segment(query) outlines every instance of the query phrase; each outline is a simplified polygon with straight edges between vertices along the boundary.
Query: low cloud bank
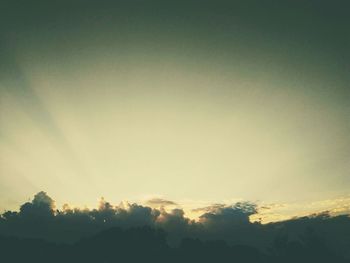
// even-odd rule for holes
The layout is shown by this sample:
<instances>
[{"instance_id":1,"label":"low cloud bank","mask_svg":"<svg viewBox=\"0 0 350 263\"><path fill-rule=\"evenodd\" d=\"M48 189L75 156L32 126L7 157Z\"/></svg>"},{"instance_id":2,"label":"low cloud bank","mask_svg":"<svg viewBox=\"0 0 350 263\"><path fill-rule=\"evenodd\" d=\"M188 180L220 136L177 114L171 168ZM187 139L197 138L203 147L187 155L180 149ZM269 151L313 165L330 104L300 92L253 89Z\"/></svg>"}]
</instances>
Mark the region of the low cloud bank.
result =
<instances>
[{"instance_id":1,"label":"low cloud bank","mask_svg":"<svg viewBox=\"0 0 350 263\"><path fill-rule=\"evenodd\" d=\"M1 240L8 238L35 238L43 240L42 246L54 246L50 242L54 242L63 246L82 246L85 250L88 242L95 242L99 244L96 238L106 235L113 239L110 235L129 236L136 236L145 232L151 235L160 235L162 241L153 246L164 252L184 250L190 246L192 253L197 248L201 250L208 246L209 251L214 248L231 253L235 246L245 246L241 249L256 249L254 253L260 253L277 256L288 253L294 249L296 253L312 247L322 253L326 252L333 257L346 258L350 259L350 217L346 215L332 217L327 212L323 213L276 223L264 224L249 221L249 216L257 214L258 208L256 204L248 202L240 202L229 206L218 204L208 207L196 209L203 212L197 222L186 217L183 210L177 208L167 212L164 208L157 209L136 204L127 204L116 206L102 199L97 209L72 209L66 204L62 210L55 210L55 201L44 192L38 192L32 201L21 205L19 212L7 211L0 216L0 232ZM170 201L158 199L152 202L159 204L176 204ZM16 241L11 240L4 241L3 248ZM104 237L100 239L103 244Z\"/></svg>"}]
</instances>

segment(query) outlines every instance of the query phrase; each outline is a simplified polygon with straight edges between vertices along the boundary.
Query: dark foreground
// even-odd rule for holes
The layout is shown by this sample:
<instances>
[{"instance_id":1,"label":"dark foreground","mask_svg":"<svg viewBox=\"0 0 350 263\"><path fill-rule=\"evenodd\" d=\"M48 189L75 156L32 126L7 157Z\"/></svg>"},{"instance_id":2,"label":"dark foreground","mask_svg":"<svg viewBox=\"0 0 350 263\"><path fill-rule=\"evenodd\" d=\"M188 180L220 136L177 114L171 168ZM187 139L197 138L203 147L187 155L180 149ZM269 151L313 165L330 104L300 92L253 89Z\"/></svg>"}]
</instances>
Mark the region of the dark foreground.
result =
<instances>
[{"instance_id":1,"label":"dark foreground","mask_svg":"<svg viewBox=\"0 0 350 263\"><path fill-rule=\"evenodd\" d=\"M148 227L134 228L126 230L119 228L112 228L90 237L82 239L74 244L58 244L37 239L32 239L9 237L0 237L1 261L10 263L23 262L111 262L253 262L340 262L350 262L342 257L337 255L324 246L320 240L308 240L303 243L294 241L290 242L283 238L275 240L274 244L266 251L262 251L250 246L244 245L239 245L229 246L223 241L208 241L204 242L197 239L183 239L178 247L171 247L167 244L165 232Z\"/></svg>"}]
</instances>

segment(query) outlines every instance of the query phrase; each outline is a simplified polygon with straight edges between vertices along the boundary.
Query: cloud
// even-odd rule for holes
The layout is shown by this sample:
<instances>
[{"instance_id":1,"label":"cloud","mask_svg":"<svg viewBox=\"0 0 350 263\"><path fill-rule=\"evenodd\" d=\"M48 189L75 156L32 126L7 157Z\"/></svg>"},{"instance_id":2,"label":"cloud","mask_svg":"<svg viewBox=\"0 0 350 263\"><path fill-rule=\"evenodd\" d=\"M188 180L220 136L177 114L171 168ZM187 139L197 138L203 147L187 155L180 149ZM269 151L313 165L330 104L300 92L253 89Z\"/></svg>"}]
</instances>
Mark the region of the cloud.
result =
<instances>
[{"instance_id":1,"label":"cloud","mask_svg":"<svg viewBox=\"0 0 350 263\"><path fill-rule=\"evenodd\" d=\"M210 208L209 211L200 216L200 222L208 224L220 224L222 225L227 223L232 224L250 224L249 216L257 213L257 205L249 202L239 202L231 206L216 205Z\"/></svg>"},{"instance_id":2,"label":"cloud","mask_svg":"<svg viewBox=\"0 0 350 263\"><path fill-rule=\"evenodd\" d=\"M213 204L208 206L197 208L195 208L190 211L194 212L214 212L223 208L227 205L224 204Z\"/></svg>"},{"instance_id":3,"label":"cloud","mask_svg":"<svg viewBox=\"0 0 350 263\"><path fill-rule=\"evenodd\" d=\"M46 217L50 217L54 215L54 212L55 204L54 200L49 197L45 192L41 191L35 195L33 201L24 203L20 208L20 212L19 215L23 218L30 217L35 218L42 217L40 218Z\"/></svg>"},{"instance_id":4,"label":"cloud","mask_svg":"<svg viewBox=\"0 0 350 263\"><path fill-rule=\"evenodd\" d=\"M350 214L350 197L347 195L336 198L310 202L279 203L262 203L258 208L258 213L253 215L250 217L252 221L260 221L264 223L268 223L273 222L282 221L297 217L302 217L307 216L311 214L320 214L327 210L329 214L333 216L348 214Z\"/></svg>"},{"instance_id":5,"label":"cloud","mask_svg":"<svg viewBox=\"0 0 350 263\"><path fill-rule=\"evenodd\" d=\"M334 216L329 212L317 213L304 217L294 218L286 221L266 224L251 221L249 217L258 215L258 207L256 203L246 202L239 202L231 205L217 204L196 209L198 212L203 211L197 222L186 217L184 210L177 208L167 211L163 206L159 209L133 203L114 205L102 198L97 209L85 209L71 208L66 204L62 210L55 209L55 201L44 192L40 192L34 196L33 201L24 203L18 212L8 211L0 215L0 236L13 236L23 238L39 238L47 241L68 244L78 244L85 252L88 245L84 240L90 239L94 246L101 242L110 248L109 242L122 242L114 235L118 234L127 238L152 238L149 242L153 242L153 231L154 229L165 232L166 243L160 243L167 252L167 246L178 247L179 251L188 247L213 250L216 245L225 250L228 246L246 246L240 248L235 252L247 249L252 253L257 253L253 248L268 250L272 247L279 253L281 248L286 249L295 241L303 250L309 239L323 239L328 249L350 258L350 254L347 250L350 239L350 217L346 215ZM227 245L219 243L214 240L223 240ZM152 230L145 230L143 227L147 227ZM114 232L109 230L118 228ZM115 248L111 247L111 252Z\"/></svg>"},{"instance_id":6,"label":"cloud","mask_svg":"<svg viewBox=\"0 0 350 263\"><path fill-rule=\"evenodd\" d=\"M199 223L185 217L184 211L178 208L167 211L163 208L157 209L130 203L115 206L101 198L97 209L73 209L66 205L63 210L55 210L54 201L43 191L34 196L33 200L22 205L19 212L8 211L0 216L0 246L2 250L1 259L7 262L75 262L160 262L200 262L227 262L228 258L235 262L255 263L260 262L329 262L346 263L350 256L348 245L350 241L350 216L342 216L332 217L328 212L265 225L258 223L251 223L248 217L257 213L257 205L250 202L240 202L229 206L218 204L201 209L205 211ZM58 245L51 241L64 242Z\"/></svg>"},{"instance_id":7,"label":"cloud","mask_svg":"<svg viewBox=\"0 0 350 263\"><path fill-rule=\"evenodd\" d=\"M37 193L34 197L32 204L36 206L46 206L51 210L53 210L55 207L55 203L53 199L47 195L47 193L43 191Z\"/></svg>"},{"instance_id":8,"label":"cloud","mask_svg":"<svg viewBox=\"0 0 350 263\"><path fill-rule=\"evenodd\" d=\"M146 201L145 203L148 205L152 206L152 207L169 206L174 206L178 205L177 203L172 201L160 198L153 198L151 199Z\"/></svg>"}]
</instances>

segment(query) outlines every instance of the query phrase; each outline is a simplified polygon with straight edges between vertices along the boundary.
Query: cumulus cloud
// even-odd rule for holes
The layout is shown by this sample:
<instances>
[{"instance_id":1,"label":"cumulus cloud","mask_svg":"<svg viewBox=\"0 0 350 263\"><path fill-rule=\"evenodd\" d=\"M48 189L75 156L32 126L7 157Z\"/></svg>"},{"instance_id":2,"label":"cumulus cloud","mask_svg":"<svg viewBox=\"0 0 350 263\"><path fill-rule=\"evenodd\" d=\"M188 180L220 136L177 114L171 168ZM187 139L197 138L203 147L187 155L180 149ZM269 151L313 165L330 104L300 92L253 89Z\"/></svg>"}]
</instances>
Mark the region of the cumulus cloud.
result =
<instances>
[{"instance_id":1,"label":"cumulus cloud","mask_svg":"<svg viewBox=\"0 0 350 263\"><path fill-rule=\"evenodd\" d=\"M40 192L34 196L33 200L22 205L19 212L6 212L1 216L0 233L44 238L48 240L68 242L73 242L84 236L90 235L111 227L120 227L124 228L146 226L161 228L170 233L168 237L172 243L178 242L183 238L189 236L211 239L212 231L216 231L220 228L224 228L227 225L238 225L249 224L249 215L256 212L256 208L254 204L248 203L237 203L231 206L227 206L219 204L205 208L201 208L203 213L198 222L187 218L184 211L178 208L168 211L162 206L158 209L133 203L126 203L119 205L113 205L102 197L100 201L97 209L86 209L70 208L68 204L64 205L62 210L55 210L55 201L44 192ZM150 203L175 205L175 202L163 199L151 199ZM44 225L48 229L43 229Z\"/></svg>"},{"instance_id":2,"label":"cumulus cloud","mask_svg":"<svg viewBox=\"0 0 350 263\"><path fill-rule=\"evenodd\" d=\"M132 262L148 261L161 262L166 258L175 262L219 262L228 257L241 262L287 262L291 258L304 263L310 257L318 262L346 262L345 258L350 259L348 248L350 241L350 217L345 215L333 217L327 212L265 225L258 222L252 223L248 218L258 212L258 206L250 202L241 202L231 205L217 204L196 209L203 212L198 222L187 218L184 211L178 208L168 211L163 207L157 209L133 203L114 205L102 198L97 209L83 209L71 208L66 204L62 210L55 210L55 202L43 191L34 196L33 200L22 205L19 212L7 211L0 216L0 245L7 252L1 256L9 262L22 262L28 259L38 262L64 262L113 262L117 261ZM40 238L47 241L35 241L25 238ZM64 243L58 246L48 242ZM16 251L25 251L25 257ZM43 251L39 255L36 251Z\"/></svg>"},{"instance_id":3,"label":"cumulus cloud","mask_svg":"<svg viewBox=\"0 0 350 263\"><path fill-rule=\"evenodd\" d=\"M227 223L232 224L250 224L249 216L257 213L257 205L249 202L239 202L231 206L217 206L212 208L212 209L200 216L200 221L209 224L218 224L222 225Z\"/></svg>"}]
</instances>

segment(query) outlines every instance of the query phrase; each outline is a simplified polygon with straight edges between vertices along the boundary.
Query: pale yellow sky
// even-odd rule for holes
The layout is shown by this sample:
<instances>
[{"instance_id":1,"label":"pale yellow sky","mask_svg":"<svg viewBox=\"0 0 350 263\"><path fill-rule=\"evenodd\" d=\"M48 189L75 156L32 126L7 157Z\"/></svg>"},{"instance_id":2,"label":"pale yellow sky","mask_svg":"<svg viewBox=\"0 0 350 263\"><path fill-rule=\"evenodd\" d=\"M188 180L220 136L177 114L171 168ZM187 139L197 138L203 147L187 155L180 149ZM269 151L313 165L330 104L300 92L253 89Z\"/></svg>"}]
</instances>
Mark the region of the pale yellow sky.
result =
<instances>
[{"instance_id":1,"label":"pale yellow sky","mask_svg":"<svg viewBox=\"0 0 350 263\"><path fill-rule=\"evenodd\" d=\"M141 200L144 196L158 194L172 200L227 200L231 199L260 200L267 202L301 202L334 198L346 193L349 149L346 137L348 126L341 115L344 108L335 108L332 101L311 91L314 86L327 84L305 78L292 81L269 71L257 72L262 76L256 79L245 75L229 63L214 68L201 62L199 68L189 63L170 63L157 57L136 65L137 58L130 57L122 71L110 61L120 61L117 56L106 61L87 56L77 67L77 60L68 58L51 63L43 59L32 61L30 52L19 59L19 66L23 80L8 81L1 95L1 126L2 136L0 146L3 196L12 196L15 205L31 196L36 191L45 190L60 203L69 202L76 204L92 206L101 195L112 201L126 200ZM304 85L309 85L308 93L299 88ZM2 200L2 206L6 207L12 204Z\"/></svg>"},{"instance_id":2,"label":"pale yellow sky","mask_svg":"<svg viewBox=\"0 0 350 263\"><path fill-rule=\"evenodd\" d=\"M193 205L182 200L191 200L195 203L229 203L233 200L244 200L267 204L301 204L339 199L349 194L350 180L350 110L349 75L345 68L348 62L345 55L343 27L337 25L338 31L324 32L324 20L314 14L311 26L308 17L304 17L302 28L292 26L295 21L285 21L288 31L282 30L273 19L262 25L258 14L250 18L223 16L203 7L194 7L204 9L198 13L185 9L178 14L170 7L167 14L157 15L147 8L130 16L116 9L108 16L110 10L85 10L88 19L84 19L72 9L70 14L58 8L52 16L37 18L36 9L22 17L13 25L11 16L5 19L9 24L3 31L5 41L0 47L0 209L14 209L37 192L44 190L61 205L65 203L93 207L101 196L116 204L122 200L141 201L147 196L158 196L179 203L185 208ZM300 205L297 209L296 214L304 212ZM333 42L328 36L325 40L326 33L333 35ZM316 24L318 31L311 30Z\"/></svg>"}]
</instances>

